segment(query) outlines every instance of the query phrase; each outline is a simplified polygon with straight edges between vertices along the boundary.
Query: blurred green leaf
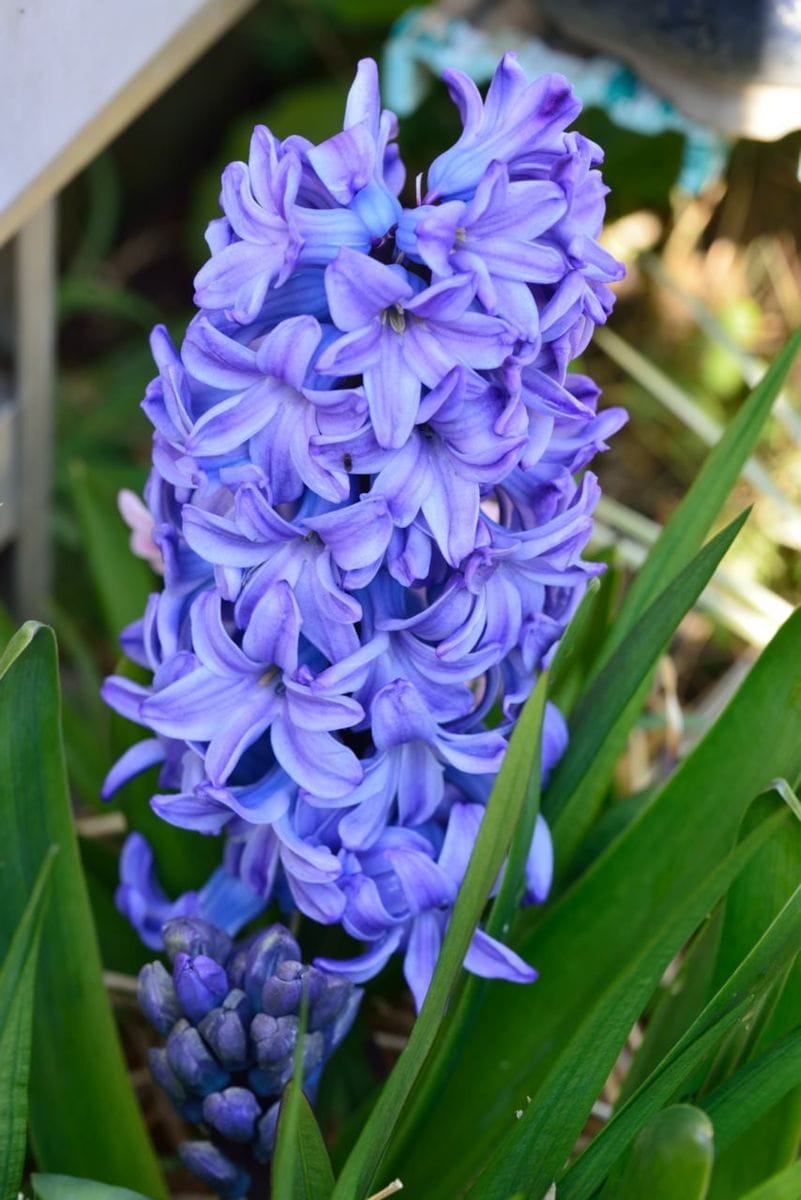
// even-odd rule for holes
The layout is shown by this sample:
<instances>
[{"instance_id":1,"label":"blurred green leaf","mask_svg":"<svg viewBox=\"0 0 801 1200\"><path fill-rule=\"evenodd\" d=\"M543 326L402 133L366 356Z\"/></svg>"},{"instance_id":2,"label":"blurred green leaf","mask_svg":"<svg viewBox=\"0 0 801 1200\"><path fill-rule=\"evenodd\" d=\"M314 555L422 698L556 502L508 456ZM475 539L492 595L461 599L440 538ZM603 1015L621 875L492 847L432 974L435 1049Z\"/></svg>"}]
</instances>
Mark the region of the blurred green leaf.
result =
<instances>
[{"instance_id":1,"label":"blurred green leaf","mask_svg":"<svg viewBox=\"0 0 801 1200\"><path fill-rule=\"evenodd\" d=\"M59 285L57 295L57 311L60 321L81 314L96 312L125 319L140 327L144 331L149 331L161 318L160 310L136 292L118 285L106 283L99 279L85 276L71 276L63 279Z\"/></svg>"},{"instance_id":2,"label":"blurred green leaf","mask_svg":"<svg viewBox=\"0 0 801 1200\"><path fill-rule=\"evenodd\" d=\"M436 1103L416 1127L407 1153L393 1163L409 1188L419 1187L432 1200L457 1195L459 1183L475 1176L515 1122L514 1114L530 1096L539 1116L543 1085L600 997L628 972L634 971L630 992L621 991L619 1014L621 1044L673 955L713 905L713 896L695 917L686 907L687 897L697 893L701 903L704 884L731 852L745 810L779 775L795 780L801 772L801 743L796 730L801 711L801 612L793 615L760 658L721 717L669 781L602 856L514 949L537 966L541 977L532 988L496 986L487 990L486 1000L450 1065L450 1077L442 1080ZM576 1069L598 1092L613 1064L609 1038ZM560 1133L550 1150L559 1153L552 1179L570 1148L573 1123L585 1119L573 1111L566 1134ZM636 965L647 945L655 950L644 976L637 975ZM675 925L683 908L690 927L680 930Z\"/></svg>"},{"instance_id":3,"label":"blurred green leaf","mask_svg":"<svg viewBox=\"0 0 801 1200\"><path fill-rule=\"evenodd\" d=\"M794 1163L785 1170L775 1175L741 1197L740 1200L797 1200L801 1194L801 1161Z\"/></svg>"},{"instance_id":4,"label":"blurred green leaf","mask_svg":"<svg viewBox=\"0 0 801 1200\"><path fill-rule=\"evenodd\" d=\"M30 1091L30 1133L35 1156L41 1167L53 1166L114 1183L135 1183L151 1197L166 1197L161 1174L133 1094L102 981L99 956L69 808L63 760L56 647L52 631L30 621L14 636L0 662L0 954L8 946L44 854L52 844L60 850L52 875L51 901L44 922L35 1008Z\"/></svg>"},{"instance_id":5,"label":"blurred green leaf","mask_svg":"<svg viewBox=\"0 0 801 1200\"><path fill-rule=\"evenodd\" d=\"M513 733L484 816L468 869L457 899L426 998L409 1039L339 1176L334 1193L335 1200L351 1200L351 1196L366 1194L380 1166L403 1109L431 1051L450 1004L454 988L461 975L463 960L528 798L539 789L539 763L536 755L547 692L547 674L543 674L526 704ZM440 1080L423 1079L423 1087L434 1092Z\"/></svg>"},{"instance_id":6,"label":"blurred green leaf","mask_svg":"<svg viewBox=\"0 0 801 1200\"><path fill-rule=\"evenodd\" d=\"M712 1124L704 1111L688 1104L677 1104L658 1112L636 1137L625 1165L602 1192L601 1200L706 1200L714 1155L714 1138Z\"/></svg>"},{"instance_id":7,"label":"blurred green leaf","mask_svg":"<svg viewBox=\"0 0 801 1200\"><path fill-rule=\"evenodd\" d=\"M36 1200L148 1200L142 1194L123 1187L112 1187L104 1183L99 1183L91 1180L56 1174L33 1174L31 1180Z\"/></svg>"},{"instance_id":8,"label":"blurred green leaf","mask_svg":"<svg viewBox=\"0 0 801 1200\"><path fill-rule=\"evenodd\" d=\"M596 665L599 670L631 631L642 614L663 589L665 579L673 578L694 556L717 518L726 499L756 443L801 344L801 329L791 336L762 379L727 427L725 432L708 456L683 500L661 532L646 561L635 577L616 616Z\"/></svg>"},{"instance_id":9,"label":"blurred green leaf","mask_svg":"<svg viewBox=\"0 0 801 1200\"><path fill-rule=\"evenodd\" d=\"M142 615L150 592L158 589L158 582L150 568L130 551L128 530L117 509L116 490L109 484L108 477L77 460L71 464L70 475L73 499L81 527L83 545L90 565L91 577L99 598L109 636L115 639L125 626Z\"/></svg>"},{"instance_id":10,"label":"blurred green leaf","mask_svg":"<svg viewBox=\"0 0 801 1200\"><path fill-rule=\"evenodd\" d=\"M0 1200L16 1200L22 1178L25 1157L34 988L41 933L41 925L54 851L50 851L45 857L28 901L0 970Z\"/></svg>"}]
</instances>

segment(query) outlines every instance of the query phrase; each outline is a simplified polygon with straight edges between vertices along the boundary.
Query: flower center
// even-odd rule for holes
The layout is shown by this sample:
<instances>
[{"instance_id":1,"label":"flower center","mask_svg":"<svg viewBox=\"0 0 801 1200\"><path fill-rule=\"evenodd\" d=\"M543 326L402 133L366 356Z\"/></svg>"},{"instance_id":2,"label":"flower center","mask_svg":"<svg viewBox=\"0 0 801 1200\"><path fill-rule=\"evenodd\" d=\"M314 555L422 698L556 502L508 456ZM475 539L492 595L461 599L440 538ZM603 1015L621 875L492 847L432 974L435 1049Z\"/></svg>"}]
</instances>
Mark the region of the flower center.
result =
<instances>
[{"instance_id":1,"label":"flower center","mask_svg":"<svg viewBox=\"0 0 801 1200\"><path fill-rule=\"evenodd\" d=\"M406 326L406 314L400 303L396 303L384 310L383 317L384 321L389 324L393 331L397 333L404 333Z\"/></svg>"}]
</instances>

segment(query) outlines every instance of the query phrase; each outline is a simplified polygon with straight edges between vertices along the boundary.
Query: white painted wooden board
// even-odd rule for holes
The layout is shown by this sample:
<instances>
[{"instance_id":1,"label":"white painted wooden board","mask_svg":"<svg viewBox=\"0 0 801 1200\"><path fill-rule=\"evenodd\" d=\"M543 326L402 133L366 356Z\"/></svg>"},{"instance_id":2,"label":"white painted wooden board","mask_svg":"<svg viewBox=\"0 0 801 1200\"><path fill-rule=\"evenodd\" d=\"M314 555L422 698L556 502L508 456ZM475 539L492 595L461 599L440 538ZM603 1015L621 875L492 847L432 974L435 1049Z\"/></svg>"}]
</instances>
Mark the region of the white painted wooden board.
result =
<instances>
[{"instance_id":1,"label":"white painted wooden board","mask_svg":"<svg viewBox=\"0 0 801 1200\"><path fill-rule=\"evenodd\" d=\"M253 4L254 0L0 0L0 82L3 98L0 126L0 245L77 172Z\"/></svg>"}]
</instances>

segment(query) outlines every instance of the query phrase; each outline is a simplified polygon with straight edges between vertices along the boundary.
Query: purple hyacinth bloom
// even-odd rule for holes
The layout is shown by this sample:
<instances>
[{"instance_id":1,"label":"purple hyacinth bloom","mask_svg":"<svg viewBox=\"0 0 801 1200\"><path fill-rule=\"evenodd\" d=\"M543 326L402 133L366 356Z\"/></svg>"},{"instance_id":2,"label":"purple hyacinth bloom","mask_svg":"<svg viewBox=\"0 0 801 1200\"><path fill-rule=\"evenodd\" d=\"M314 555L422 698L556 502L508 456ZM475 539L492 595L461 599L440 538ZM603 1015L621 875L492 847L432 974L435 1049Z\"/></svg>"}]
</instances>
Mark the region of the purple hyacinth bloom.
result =
<instances>
[{"instance_id":1,"label":"purple hyacinth bloom","mask_svg":"<svg viewBox=\"0 0 801 1200\"><path fill-rule=\"evenodd\" d=\"M456 364L480 369L498 366L510 353L517 336L503 321L471 308L477 285L471 275L461 274L421 290L418 279L398 265L386 265L343 248L326 271L326 288L333 321L345 334L325 350L317 363L320 372L340 376L361 374L375 436L380 445L395 448L402 446L411 432L420 406L422 386L435 387Z\"/></svg>"},{"instance_id":2,"label":"purple hyacinth bloom","mask_svg":"<svg viewBox=\"0 0 801 1200\"><path fill-rule=\"evenodd\" d=\"M224 931L196 918L178 918L164 926L163 939L173 964L171 979L161 963L147 964L140 973L139 990L145 1014L167 1043L148 1051L153 1076L188 1122L203 1122L209 1141L184 1143L179 1149L186 1166L223 1195L240 1196L247 1190L252 1170L269 1159L274 1142L278 1106L283 1090L293 1074L296 1045L302 1037L302 1087L312 1098L324 1064L351 1029L362 995L350 980L301 963L297 943L283 926L270 926L235 944ZM300 1024L305 992L308 1002L306 1031ZM206 994L214 993L219 1004L206 1010ZM188 970L203 978L201 984L187 982ZM180 1000L185 1016L176 1009L176 995Z\"/></svg>"},{"instance_id":3,"label":"purple hyacinth bloom","mask_svg":"<svg viewBox=\"0 0 801 1200\"><path fill-rule=\"evenodd\" d=\"M485 96L458 71L445 75L464 127L456 142L435 159L413 200L404 196L395 117L381 109L376 65L363 60L348 96L342 130L318 145L256 129L247 162L230 164L222 177L221 216L208 227L209 259L196 278L197 311L178 347L160 326L151 339L158 374L142 404L154 427L153 467L139 519L163 557L163 580L123 639L125 651L153 676L147 684L112 676L103 687L108 704L149 732L108 774L104 797L150 766L160 769L153 811L174 825L224 840L223 863L204 885L173 900L159 887L151 850L137 833L125 845L118 902L149 946L160 947L164 921L208 919L232 936L271 904L344 929L356 945L307 969L289 934L260 933L233 952L203 943L186 923L171 952L180 1005L202 1045L184 1032L158 1067L184 1093L202 1047L228 1076L212 1092L245 1086L266 1102L249 1135L261 1154L271 1141L301 990L308 987L310 1030L308 1069L351 1018L347 980L366 981L397 952L418 1007L423 999L514 723L599 567L584 558L600 490L589 464L626 419L623 410L598 408L598 388L570 366L610 311L621 267L599 243L605 196L599 147L568 128L580 105L561 75L529 80L512 53L503 56ZM482 976L530 983L536 971L478 928L464 966ZM545 901L554 869L550 833L538 819L521 882L526 904ZM568 746L565 719L548 703L542 737L542 782ZM155 972L143 982L143 1002L163 1028L174 1012L164 979ZM259 1055L246 1060L255 1023Z\"/></svg>"}]
</instances>

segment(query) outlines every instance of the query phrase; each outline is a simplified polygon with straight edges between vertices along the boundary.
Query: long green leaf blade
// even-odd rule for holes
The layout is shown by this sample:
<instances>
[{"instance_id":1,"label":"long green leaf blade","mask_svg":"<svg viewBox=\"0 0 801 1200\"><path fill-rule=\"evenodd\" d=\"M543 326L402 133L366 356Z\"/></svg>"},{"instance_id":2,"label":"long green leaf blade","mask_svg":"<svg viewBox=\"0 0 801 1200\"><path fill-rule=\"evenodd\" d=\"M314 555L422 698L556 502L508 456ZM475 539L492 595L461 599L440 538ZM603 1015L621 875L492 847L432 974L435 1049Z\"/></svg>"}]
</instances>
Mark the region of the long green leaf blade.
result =
<instances>
[{"instance_id":1,"label":"long green leaf blade","mask_svg":"<svg viewBox=\"0 0 801 1200\"><path fill-rule=\"evenodd\" d=\"M432 1048L443 1021L470 942L525 805L534 769L534 748L538 745L544 710L548 676L542 675L523 711L511 739L482 823L464 882L461 887L427 996L409 1039L337 1181L333 1200L352 1200L353 1196L365 1195L381 1163L404 1106Z\"/></svg>"},{"instance_id":2,"label":"long green leaf blade","mask_svg":"<svg viewBox=\"0 0 801 1200\"><path fill-rule=\"evenodd\" d=\"M30 1091L30 1133L38 1165L118 1184L132 1184L151 1197L165 1197L164 1183L131 1087L102 980L100 962L71 817L64 772L56 649L52 631L31 621L15 635L0 662L0 954L7 948L43 855L52 844L60 849L53 871L51 899L43 925L39 975L34 1013L34 1033Z\"/></svg>"}]
</instances>

